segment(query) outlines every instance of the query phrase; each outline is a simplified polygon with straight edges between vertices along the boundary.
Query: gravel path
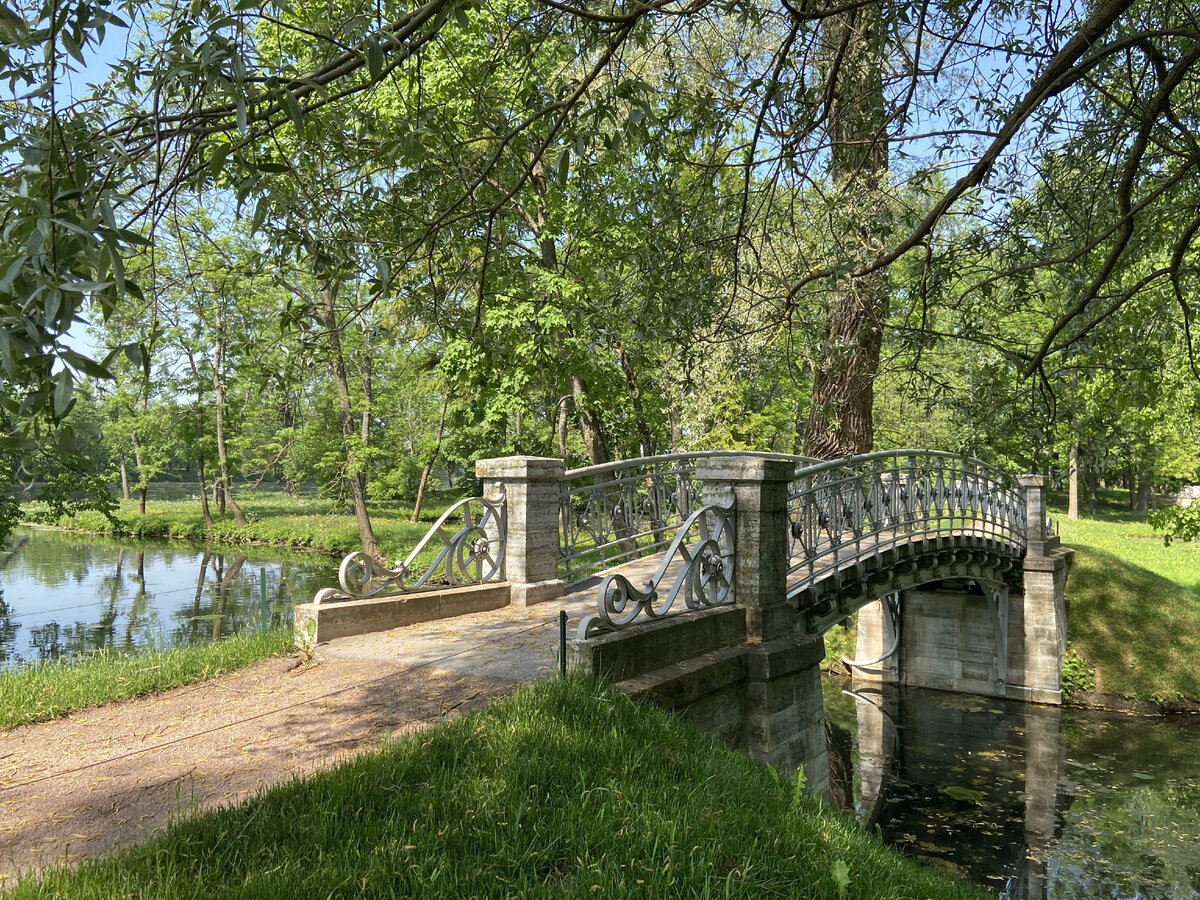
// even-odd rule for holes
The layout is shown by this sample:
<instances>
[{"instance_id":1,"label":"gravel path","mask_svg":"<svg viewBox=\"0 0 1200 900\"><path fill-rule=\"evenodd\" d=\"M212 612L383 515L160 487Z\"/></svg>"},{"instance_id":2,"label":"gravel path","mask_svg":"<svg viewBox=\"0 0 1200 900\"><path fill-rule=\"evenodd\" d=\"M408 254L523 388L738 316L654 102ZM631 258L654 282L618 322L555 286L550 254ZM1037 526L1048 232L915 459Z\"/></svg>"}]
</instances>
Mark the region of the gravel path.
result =
<instances>
[{"instance_id":1,"label":"gravel path","mask_svg":"<svg viewBox=\"0 0 1200 900\"><path fill-rule=\"evenodd\" d=\"M213 680L0 733L0 885L24 871L81 859L142 840L191 812L242 802L268 786L325 768L378 744L381 739L413 732L507 694L518 684L550 676L557 670L558 611L567 609L572 633L582 615L595 609L595 586L590 585L558 602L526 609L510 608L323 644L310 662L277 658Z\"/></svg>"}]
</instances>

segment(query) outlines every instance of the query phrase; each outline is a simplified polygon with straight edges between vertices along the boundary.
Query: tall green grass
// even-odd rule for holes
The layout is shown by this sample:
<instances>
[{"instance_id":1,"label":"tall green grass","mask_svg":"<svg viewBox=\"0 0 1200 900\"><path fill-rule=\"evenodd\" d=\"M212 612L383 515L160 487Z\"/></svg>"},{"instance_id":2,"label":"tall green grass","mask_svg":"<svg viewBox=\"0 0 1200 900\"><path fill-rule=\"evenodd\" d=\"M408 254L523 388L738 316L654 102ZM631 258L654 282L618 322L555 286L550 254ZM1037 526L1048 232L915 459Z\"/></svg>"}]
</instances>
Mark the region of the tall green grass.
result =
<instances>
[{"instance_id":1,"label":"tall green grass","mask_svg":"<svg viewBox=\"0 0 1200 900\"><path fill-rule=\"evenodd\" d=\"M669 715L581 678L535 684L485 711L449 722L314 777L275 788L244 806L187 819L148 844L69 870L20 881L10 896L87 898L630 897L983 898L989 895L903 858L852 822L795 793L789 783Z\"/></svg>"},{"instance_id":2,"label":"tall green grass","mask_svg":"<svg viewBox=\"0 0 1200 900\"><path fill-rule=\"evenodd\" d=\"M135 697L211 678L255 663L265 658L287 654L293 649L291 629L243 632L214 643L127 655L103 653L70 663L49 662L25 666L14 670L0 670L0 730L56 717L72 711L113 701Z\"/></svg>"}]
</instances>

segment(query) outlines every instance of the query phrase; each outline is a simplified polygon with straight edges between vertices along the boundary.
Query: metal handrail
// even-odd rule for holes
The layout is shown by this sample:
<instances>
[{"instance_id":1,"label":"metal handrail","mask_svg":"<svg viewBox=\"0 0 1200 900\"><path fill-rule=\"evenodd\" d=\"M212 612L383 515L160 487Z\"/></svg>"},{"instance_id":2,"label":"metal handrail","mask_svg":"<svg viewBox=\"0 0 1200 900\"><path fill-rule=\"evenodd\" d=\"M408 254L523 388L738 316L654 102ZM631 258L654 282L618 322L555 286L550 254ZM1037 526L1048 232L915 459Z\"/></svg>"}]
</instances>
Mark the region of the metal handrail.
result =
<instances>
[{"instance_id":1,"label":"metal handrail","mask_svg":"<svg viewBox=\"0 0 1200 900\"><path fill-rule=\"evenodd\" d=\"M696 463L704 459L767 458L803 464L817 462L810 457L772 453L709 450L685 452L622 460L565 471L560 488L559 541L559 575L569 586L622 564L666 550L677 529L700 503L701 488L695 477Z\"/></svg>"},{"instance_id":2,"label":"metal handrail","mask_svg":"<svg viewBox=\"0 0 1200 900\"><path fill-rule=\"evenodd\" d=\"M940 535L973 535L989 538L1020 553L1026 546L1025 496L1011 484L1007 476L981 462L943 451L891 450L834 460L796 470L788 498L789 538L789 595L841 568L896 545Z\"/></svg>"},{"instance_id":3,"label":"metal handrail","mask_svg":"<svg viewBox=\"0 0 1200 900\"><path fill-rule=\"evenodd\" d=\"M446 586L457 586L503 580L506 543L506 501L503 493L496 499L476 497L462 499L451 506L436 520L413 550L392 569L360 550L347 554L339 568L339 588L325 588L317 593L314 602L369 599ZM419 568L417 560L436 539L442 541L435 557L411 583L407 581ZM452 534L446 534L442 529L454 515L461 512L463 522ZM434 576L440 567L444 577L435 583ZM482 509L476 520L474 509Z\"/></svg>"},{"instance_id":4,"label":"metal handrail","mask_svg":"<svg viewBox=\"0 0 1200 900\"><path fill-rule=\"evenodd\" d=\"M734 550L735 546L734 500L731 494L726 505L705 505L696 510L679 529L653 575L644 581L641 589L635 587L625 574L618 572L607 575L598 587L597 614L584 617L578 629L578 638L583 639L631 626L644 614L647 619L657 619L669 614L676 600L681 596L687 609L694 610L733 603ZM669 582L666 594L660 597L660 587Z\"/></svg>"},{"instance_id":5,"label":"metal handrail","mask_svg":"<svg viewBox=\"0 0 1200 900\"><path fill-rule=\"evenodd\" d=\"M689 451L619 460L568 470L564 474L564 479L568 481L582 477L588 477L617 470L642 467L652 464L715 458L761 458L802 463L822 463L821 459L799 455L770 452L710 450L708 451Z\"/></svg>"}]
</instances>

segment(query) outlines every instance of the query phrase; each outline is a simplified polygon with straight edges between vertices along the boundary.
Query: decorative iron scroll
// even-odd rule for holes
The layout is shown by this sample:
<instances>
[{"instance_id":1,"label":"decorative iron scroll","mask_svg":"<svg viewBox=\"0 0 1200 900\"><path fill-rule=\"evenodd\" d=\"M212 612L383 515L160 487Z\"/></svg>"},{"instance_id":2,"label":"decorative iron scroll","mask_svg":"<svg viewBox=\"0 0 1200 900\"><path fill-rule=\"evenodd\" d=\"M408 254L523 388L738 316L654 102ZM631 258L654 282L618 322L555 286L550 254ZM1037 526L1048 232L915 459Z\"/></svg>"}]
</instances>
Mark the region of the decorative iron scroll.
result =
<instances>
[{"instance_id":1,"label":"decorative iron scroll","mask_svg":"<svg viewBox=\"0 0 1200 900\"><path fill-rule=\"evenodd\" d=\"M559 574L567 584L574 584L612 567L666 550L675 532L701 504L701 486L695 476L697 460L743 456L765 456L802 463L814 462L810 458L777 454L753 454L725 451L704 451L633 459L566 471L560 490Z\"/></svg>"},{"instance_id":2,"label":"decorative iron scroll","mask_svg":"<svg viewBox=\"0 0 1200 900\"><path fill-rule=\"evenodd\" d=\"M644 613L648 619L661 618L670 612L676 599L682 596L686 608L692 610L732 603L735 541L733 497L727 506L709 505L697 509L680 527L652 577L646 580L639 591L623 573L611 573L599 585L597 614L587 616L579 623L578 638L583 639L629 626ZM669 582L669 587L660 596L660 587Z\"/></svg>"},{"instance_id":3,"label":"decorative iron scroll","mask_svg":"<svg viewBox=\"0 0 1200 900\"><path fill-rule=\"evenodd\" d=\"M975 460L937 451L900 450L861 455L797 470L789 491L788 514L790 524L789 591L798 583L810 583L849 564L881 552L888 546L941 535L971 535L990 538L1023 553L1026 541L1026 507L1023 493L1003 474Z\"/></svg>"},{"instance_id":4,"label":"decorative iron scroll","mask_svg":"<svg viewBox=\"0 0 1200 900\"><path fill-rule=\"evenodd\" d=\"M345 556L339 570L339 588L326 588L317 593L314 602L376 598L428 588L474 584L503 580L506 537L506 510L504 496L494 500L476 497L460 500L443 513L404 560L389 568L360 550ZM439 548L431 562L423 564L435 547ZM449 521L461 515L461 524L448 526Z\"/></svg>"}]
</instances>

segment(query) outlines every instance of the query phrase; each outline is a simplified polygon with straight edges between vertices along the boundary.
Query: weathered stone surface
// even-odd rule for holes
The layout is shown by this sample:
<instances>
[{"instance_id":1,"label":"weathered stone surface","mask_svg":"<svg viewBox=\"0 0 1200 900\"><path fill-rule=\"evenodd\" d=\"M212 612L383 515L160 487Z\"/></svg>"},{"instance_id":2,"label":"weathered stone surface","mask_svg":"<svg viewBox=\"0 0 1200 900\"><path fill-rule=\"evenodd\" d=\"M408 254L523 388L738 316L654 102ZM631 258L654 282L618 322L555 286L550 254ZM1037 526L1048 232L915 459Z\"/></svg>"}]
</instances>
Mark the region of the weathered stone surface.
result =
<instances>
[{"instance_id":1,"label":"weathered stone surface","mask_svg":"<svg viewBox=\"0 0 1200 900\"><path fill-rule=\"evenodd\" d=\"M741 643L746 637L744 610L734 606L725 606L649 622L583 641L573 640L570 646L574 666L619 682L640 676L685 660Z\"/></svg>"},{"instance_id":2,"label":"weathered stone surface","mask_svg":"<svg viewBox=\"0 0 1200 900\"><path fill-rule=\"evenodd\" d=\"M417 592L374 599L297 605L294 609L294 632L298 648L308 640L309 621L317 623L313 641L319 643L339 638L382 631L418 623L496 609L507 605L509 601L509 585L505 583L488 583L440 590Z\"/></svg>"},{"instance_id":3,"label":"weathered stone surface","mask_svg":"<svg viewBox=\"0 0 1200 900\"><path fill-rule=\"evenodd\" d=\"M795 615L792 607L786 603L788 552L787 490L795 469L794 463L782 460L748 457L703 459L697 463L696 477L703 482L704 503L723 503L731 490L736 503L735 520L736 548L733 588L736 602L747 609L748 634L751 640L766 641L790 633L794 627Z\"/></svg>"},{"instance_id":4,"label":"weathered stone surface","mask_svg":"<svg viewBox=\"0 0 1200 900\"><path fill-rule=\"evenodd\" d=\"M506 502L507 544L505 562L505 578L514 585L547 585L558 578L559 491L565 464L559 459L536 457L505 457L476 461L476 473L484 484L484 497L493 501L504 495ZM548 599L561 595L561 590L552 596L550 587L518 591L523 602L542 602L530 596Z\"/></svg>"}]
</instances>

